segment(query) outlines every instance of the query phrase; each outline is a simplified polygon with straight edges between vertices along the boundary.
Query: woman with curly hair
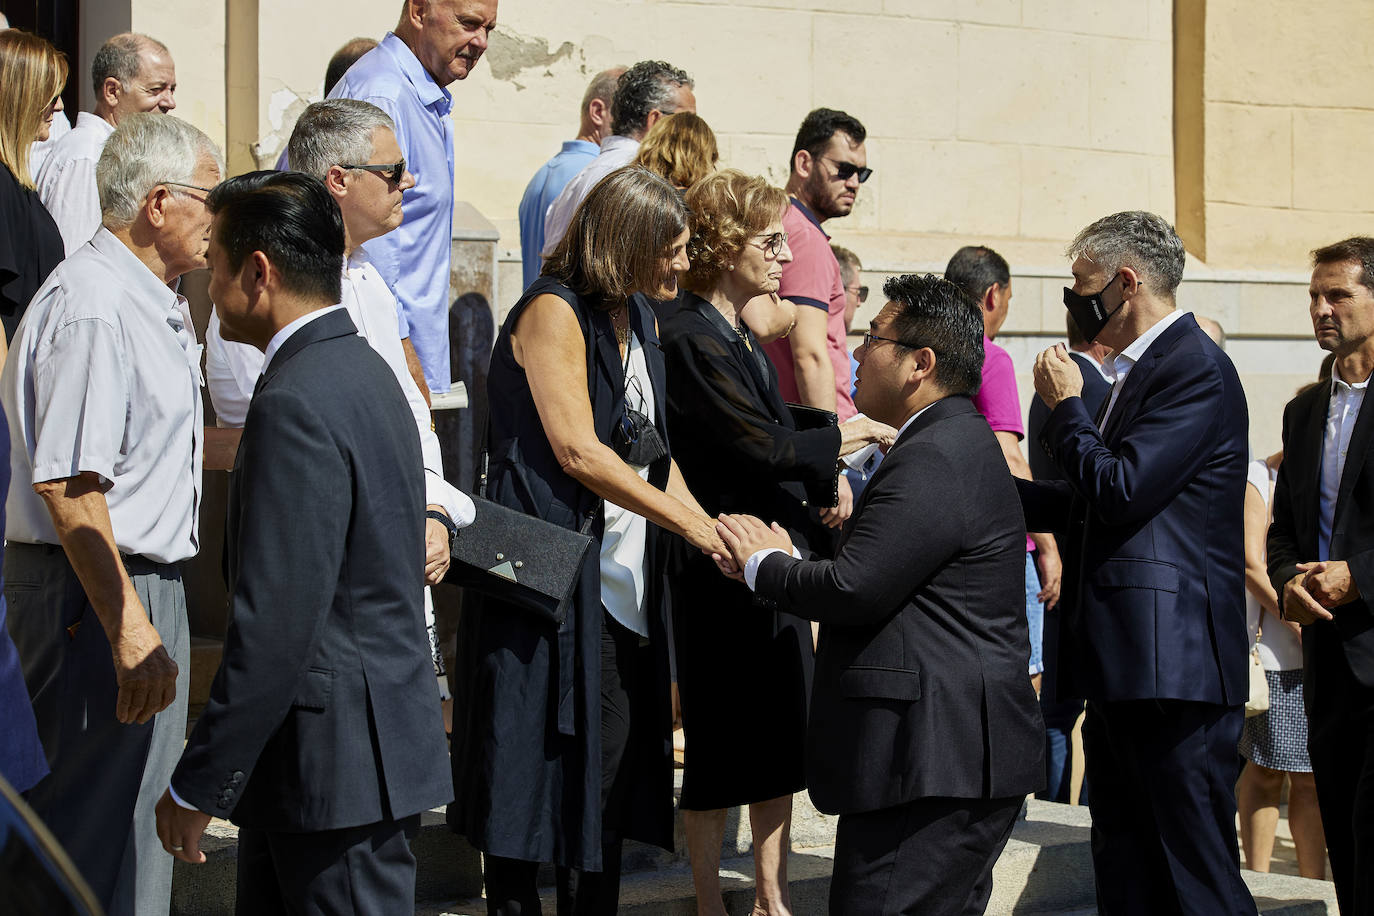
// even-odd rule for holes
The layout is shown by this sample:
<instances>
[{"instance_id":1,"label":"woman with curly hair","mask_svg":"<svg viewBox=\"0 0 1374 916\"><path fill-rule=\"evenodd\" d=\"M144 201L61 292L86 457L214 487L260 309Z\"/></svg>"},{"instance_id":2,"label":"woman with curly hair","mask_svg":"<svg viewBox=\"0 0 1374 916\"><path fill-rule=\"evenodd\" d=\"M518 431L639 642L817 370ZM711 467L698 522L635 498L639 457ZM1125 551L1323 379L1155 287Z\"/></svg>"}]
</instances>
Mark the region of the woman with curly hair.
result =
<instances>
[{"instance_id":1,"label":"woman with curly hair","mask_svg":"<svg viewBox=\"0 0 1374 916\"><path fill-rule=\"evenodd\" d=\"M30 169L31 144L47 139L56 113L64 110L60 95L68 74L67 58L45 39L23 30L9 29L0 33L0 126L0 232L0 321L4 325L6 345L34 293L65 255L59 230L38 196Z\"/></svg>"},{"instance_id":2,"label":"woman with curly hair","mask_svg":"<svg viewBox=\"0 0 1374 916\"><path fill-rule=\"evenodd\" d=\"M892 444L896 430L869 419L798 431L761 344L791 328L791 305L773 296L790 253L781 223L788 197L763 179L726 169L695 184L685 196L693 221L682 309L662 327L667 383L667 415L682 476L709 513L747 513L782 524L802 546L815 531L806 493L833 494L839 457L872 442ZM811 626L798 618L754 606L751 591L741 582L721 577L708 557L683 550L672 599L678 674L687 747L680 807L684 813L699 915L724 916L717 871L727 808L748 804L754 841L757 912L789 913L786 867L793 794L804 787L803 752L812 651Z\"/></svg>"},{"instance_id":3,"label":"woman with curly hair","mask_svg":"<svg viewBox=\"0 0 1374 916\"><path fill-rule=\"evenodd\" d=\"M673 115L659 119L647 133L639 148L634 164L642 166L664 178L681 191L685 191L715 170L719 159L718 148L714 133L704 119L692 112L680 112Z\"/></svg>"}]
</instances>

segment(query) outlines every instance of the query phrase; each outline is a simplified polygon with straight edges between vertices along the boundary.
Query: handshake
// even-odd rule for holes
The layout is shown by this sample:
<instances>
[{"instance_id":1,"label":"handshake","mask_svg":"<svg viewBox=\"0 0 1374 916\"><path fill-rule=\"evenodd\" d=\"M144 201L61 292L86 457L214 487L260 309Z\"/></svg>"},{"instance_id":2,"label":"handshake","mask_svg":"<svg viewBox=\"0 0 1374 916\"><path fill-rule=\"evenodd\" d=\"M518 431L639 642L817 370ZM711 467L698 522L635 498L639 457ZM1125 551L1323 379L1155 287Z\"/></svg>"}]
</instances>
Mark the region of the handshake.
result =
<instances>
[{"instance_id":1,"label":"handshake","mask_svg":"<svg viewBox=\"0 0 1374 916\"><path fill-rule=\"evenodd\" d=\"M790 537L783 528L776 523L770 525L755 517L747 515L730 515L722 513L716 518L715 533L724 546L725 552L714 550L708 552L720 571L725 575L743 582L743 572L748 561L755 553L776 548L792 556L793 547Z\"/></svg>"}]
</instances>

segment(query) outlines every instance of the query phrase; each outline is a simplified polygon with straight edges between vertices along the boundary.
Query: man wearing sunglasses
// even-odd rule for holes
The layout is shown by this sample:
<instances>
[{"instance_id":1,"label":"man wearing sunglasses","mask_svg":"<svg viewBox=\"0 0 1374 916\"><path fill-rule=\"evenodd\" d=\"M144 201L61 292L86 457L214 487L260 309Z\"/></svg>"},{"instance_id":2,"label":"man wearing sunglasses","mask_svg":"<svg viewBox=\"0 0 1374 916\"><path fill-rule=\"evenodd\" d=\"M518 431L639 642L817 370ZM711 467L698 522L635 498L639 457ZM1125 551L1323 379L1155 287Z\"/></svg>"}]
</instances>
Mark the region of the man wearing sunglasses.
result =
<instances>
[{"instance_id":1,"label":"man wearing sunglasses","mask_svg":"<svg viewBox=\"0 0 1374 916\"><path fill-rule=\"evenodd\" d=\"M851 394L851 373L845 323L847 296L840 268L822 224L829 219L846 216L851 212L860 185L870 177L864 144L867 129L857 119L841 111L822 108L807 114L795 139L787 187L791 201L783 220L794 259L784 266L779 295L796 305L796 325L789 335L764 347L777 369L781 391L787 401L836 412L841 423L857 414ZM838 506L821 511L823 521L838 529L853 509L853 499L849 483L841 477Z\"/></svg>"}]
</instances>

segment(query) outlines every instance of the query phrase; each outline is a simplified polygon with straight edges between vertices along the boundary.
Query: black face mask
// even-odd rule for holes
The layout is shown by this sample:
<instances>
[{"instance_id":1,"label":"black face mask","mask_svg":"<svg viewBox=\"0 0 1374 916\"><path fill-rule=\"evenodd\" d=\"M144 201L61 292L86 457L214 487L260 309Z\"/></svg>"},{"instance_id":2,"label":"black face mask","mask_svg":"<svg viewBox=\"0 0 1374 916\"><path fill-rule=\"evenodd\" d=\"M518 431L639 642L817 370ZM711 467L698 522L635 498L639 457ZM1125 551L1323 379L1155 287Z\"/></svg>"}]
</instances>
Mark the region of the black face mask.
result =
<instances>
[{"instance_id":1,"label":"black face mask","mask_svg":"<svg viewBox=\"0 0 1374 916\"><path fill-rule=\"evenodd\" d=\"M1063 303L1087 342L1093 342L1097 336L1124 302L1124 297L1114 310L1108 311L1103 300L1103 294L1116 282L1119 272L1099 292L1086 296L1075 292L1066 286L1063 291Z\"/></svg>"}]
</instances>

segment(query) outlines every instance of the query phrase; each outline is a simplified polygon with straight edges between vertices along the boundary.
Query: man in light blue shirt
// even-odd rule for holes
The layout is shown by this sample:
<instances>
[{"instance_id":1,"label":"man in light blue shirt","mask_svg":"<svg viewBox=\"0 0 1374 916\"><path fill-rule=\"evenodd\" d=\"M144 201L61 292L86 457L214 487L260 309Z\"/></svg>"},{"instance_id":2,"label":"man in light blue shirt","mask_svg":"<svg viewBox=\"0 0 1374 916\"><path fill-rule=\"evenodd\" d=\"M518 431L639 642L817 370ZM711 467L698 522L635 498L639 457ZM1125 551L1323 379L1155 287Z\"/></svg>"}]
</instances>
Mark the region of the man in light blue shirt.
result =
<instances>
[{"instance_id":1,"label":"man in light blue shirt","mask_svg":"<svg viewBox=\"0 0 1374 916\"><path fill-rule=\"evenodd\" d=\"M546 211L570 180L595 159L600 151L600 142L611 133L611 108L616 82L626 68L614 67L597 74L587 88L581 103L581 121L577 138L563 143L561 151L539 169L528 184L518 209L523 270L523 284L526 289L539 276L542 266L541 250L544 244L544 224Z\"/></svg>"},{"instance_id":2,"label":"man in light blue shirt","mask_svg":"<svg viewBox=\"0 0 1374 916\"><path fill-rule=\"evenodd\" d=\"M404 193L405 221L398 229L364 245L368 257L397 296L399 328L414 375L418 366L429 391L442 394L451 388L448 316L454 180L452 98L446 86L467 77L485 50L496 20L497 0L408 0L395 31L387 34L376 48L358 60L328 96L370 101L393 119L397 141L416 186Z\"/></svg>"}]
</instances>

